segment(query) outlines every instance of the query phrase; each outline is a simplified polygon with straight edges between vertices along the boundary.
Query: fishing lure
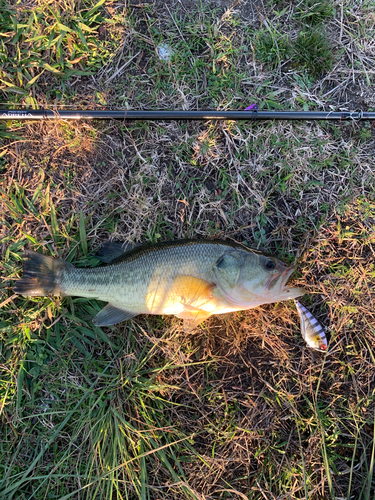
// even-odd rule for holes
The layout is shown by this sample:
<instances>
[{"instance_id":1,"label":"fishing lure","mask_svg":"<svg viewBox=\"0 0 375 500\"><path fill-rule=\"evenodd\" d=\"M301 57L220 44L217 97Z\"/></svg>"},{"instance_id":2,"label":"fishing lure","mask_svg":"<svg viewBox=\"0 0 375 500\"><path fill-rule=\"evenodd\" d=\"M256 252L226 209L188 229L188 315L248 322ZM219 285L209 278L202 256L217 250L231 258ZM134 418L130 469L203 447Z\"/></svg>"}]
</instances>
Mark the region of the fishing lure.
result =
<instances>
[{"instance_id":1,"label":"fishing lure","mask_svg":"<svg viewBox=\"0 0 375 500\"><path fill-rule=\"evenodd\" d=\"M301 333L308 346L313 349L323 352L327 352L327 340L324 329L317 320L298 300L294 300L301 322Z\"/></svg>"}]
</instances>

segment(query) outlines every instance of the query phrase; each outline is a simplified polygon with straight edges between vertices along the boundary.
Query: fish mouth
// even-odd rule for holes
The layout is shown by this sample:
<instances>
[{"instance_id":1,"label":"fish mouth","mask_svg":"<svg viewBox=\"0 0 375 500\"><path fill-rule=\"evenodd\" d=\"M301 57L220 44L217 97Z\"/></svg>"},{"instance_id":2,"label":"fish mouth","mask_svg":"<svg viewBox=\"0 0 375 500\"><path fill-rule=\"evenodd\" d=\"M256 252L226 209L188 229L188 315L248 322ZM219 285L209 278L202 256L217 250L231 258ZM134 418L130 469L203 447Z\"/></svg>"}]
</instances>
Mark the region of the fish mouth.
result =
<instances>
[{"instance_id":1,"label":"fish mouth","mask_svg":"<svg viewBox=\"0 0 375 500\"><path fill-rule=\"evenodd\" d=\"M286 283L294 271L295 270L294 266L290 266L286 268L284 272L285 274L286 275L283 277L281 290L282 292L286 285Z\"/></svg>"},{"instance_id":2,"label":"fish mouth","mask_svg":"<svg viewBox=\"0 0 375 500\"><path fill-rule=\"evenodd\" d=\"M294 266L288 266L290 267L285 267L283 270L278 273L271 276L268 280L266 284L266 289L269 291L273 290L278 283L278 292L281 293L284 291L286 283L293 272L294 270Z\"/></svg>"}]
</instances>

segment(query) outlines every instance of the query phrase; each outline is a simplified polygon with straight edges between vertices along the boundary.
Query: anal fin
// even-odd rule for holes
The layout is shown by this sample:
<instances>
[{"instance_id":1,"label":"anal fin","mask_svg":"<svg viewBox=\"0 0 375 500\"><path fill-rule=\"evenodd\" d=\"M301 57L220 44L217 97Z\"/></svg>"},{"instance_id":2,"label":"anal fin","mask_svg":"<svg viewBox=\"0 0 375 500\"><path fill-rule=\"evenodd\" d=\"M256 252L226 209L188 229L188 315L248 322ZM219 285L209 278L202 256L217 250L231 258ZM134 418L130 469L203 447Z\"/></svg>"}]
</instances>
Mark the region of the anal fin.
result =
<instances>
[{"instance_id":1,"label":"anal fin","mask_svg":"<svg viewBox=\"0 0 375 500\"><path fill-rule=\"evenodd\" d=\"M116 324L135 317L137 313L130 312L119 308L114 306L108 303L92 320L95 326L107 326Z\"/></svg>"}]
</instances>

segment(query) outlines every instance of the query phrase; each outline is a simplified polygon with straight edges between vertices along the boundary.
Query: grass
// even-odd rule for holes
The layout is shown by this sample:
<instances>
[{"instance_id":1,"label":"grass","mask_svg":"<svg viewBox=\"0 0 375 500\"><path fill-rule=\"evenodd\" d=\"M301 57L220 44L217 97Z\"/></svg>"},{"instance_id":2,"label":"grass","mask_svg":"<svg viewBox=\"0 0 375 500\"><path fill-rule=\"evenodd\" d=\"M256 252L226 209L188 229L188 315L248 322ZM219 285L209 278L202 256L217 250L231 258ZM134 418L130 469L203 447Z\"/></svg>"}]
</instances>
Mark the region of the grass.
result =
<instances>
[{"instance_id":1,"label":"grass","mask_svg":"<svg viewBox=\"0 0 375 500\"><path fill-rule=\"evenodd\" d=\"M3 90L17 94L16 102L23 98L26 105L38 108L38 102L27 92L31 87L36 89L47 85L41 76L46 73L52 75L64 90L64 81L69 78L90 75L94 71L99 69L110 59L117 44L121 39L121 32L115 25L120 24L121 16L116 15L109 19L105 17L106 12L100 12L100 7L106 2L102 1L95 3L85 2L79 6L74 1L55 6L41 3L34 8L14 9L5 0L1 0L1 19L0 20L4 34L2 41L1 61L7 68L1 72L1 81ZM47 99L59 98L59 93L53 87L45 93ZM100 27L105 28L105 35L101 36ZM111 2L106 3L110 6Z\"/></svg>"},{"instance_id":2,"label":"grass","mask_svg":"<svg viewBox=\"0 0 375 500\"><path fill-rule=\"evenodd\" d=\"M256 59L265 64L270 68L274 70L283 65L289 64L296 68L307 72L312 78L316 78L329 71L333 65L334 59L332 48L325 34L320 29L309 30L305 31L300 31L296 39L292 42L278 31L261 31L257 34L254 42Z\"/></svg>"},{"instance_id":3,"label":"grass","mask_svg":"<svg viewBox=\"0 0 375 500\"><path fill-rule=\"evenodd\" d=\"M294 27L298 34L289 38L283 29L282 20L287 11L286 7L282 11L274 10L276 17L271 24L264 23L267 28L254 32L254 54L257 60L266 64L269 68L281 70L282 66L291 65L299 71L308 72L309 76L314 79L329 71L335 59L332 43L327 36L323 23L333 17L334 11L331 2L317 2L313 0L307 0L299 3L293 16L299 23Z\"/></svg>"},{"instance_id":4,"label":"grass","mask_svg":"<svg viewBox=\"0 0 375 500\"><path fill-rule=\"evenodd\" d=\"M274 68L286 61L289 57L291 46L289 41L286 36L282 36L276 29L274 34L272 31L262 31L258 33L256 38L255 53L258 60Z\"/></svg>"},{"instance_id":5,"label":"grass","mask_svg":"<svg viewBox=\"0 0 375 500\"><path fill-rule=\"evenodd\" d=\"M375 218L372 127L355 123L143 123L79 122L16 124L1 129L0 162L0 499L175 499L308 499L337 498L368 500L374 497L374 348L375 344L373 238ZM345 4L341 18L325 3L293 5L274 2L262 10L261 27L257 15L242 4L229 9L168 4L162 9L150 5L122 7L114 2L55 2L15 5L3 1L0 8L1 38L0 61L2 102L15 105L147 109L243 109L254 101L263 109L302 109L371 108L374 53L371 44L374 34L369 5ZM210 319L191 334L184 333L180 320L171 317L141 316L112 328L94 327L91 320L104 304L81 298L33 298L13 296L12 285L22 274L22 254L28 248L64 258L78 266L98 266L95 251L110 237L123 241L150 242L189 237L228 237L299 263L293 281L310 291L302 301L328 330L329 356L311 353L300 336L297 312L293 303L274 304ZM169 63L158 58L157 47L162 43L172 46L175 54ZM350 58L353 50L359 55L356 63Z\"/></svg>"},{"instance_id":6,"label":"grass","mask_svg":"<svg viewBox=\"0 0 375 500\"><path fill-rule=\"evenodd\" d=\"M326 36L319 30L300 31L294 45L294 60L297 65L307 70L315 77L319 76L327 72L331 69L333 62L332 50Z\"/></svg>"},{"instance_id":7,"label":"grass","mask_svg":"<svg viewBox=\"0 0 375 500\"><path fill-rule=\"evenodd\" d=\"M85 330L81 325L70 331L73 348L68 360L58 356L57 362L51 362L51 355L56 356L58 346L51 334L39 375L24 367L30 379L27 388L32 398L22 408L19 418L28 428L28 434L19 440L17 462L9 465L2 486L3 494L10 496L16 492L19 498L27 498L32 490L34 499L42 496L47 487L50 494L63 498L75 497L79 492L89 499L105 496L111 499L120 490L122 495L145 497L145 490L152 490L153 480L149 479L147 470L159 470L160 478L164 470L177 484L175 490L185 492L187 497L194 497L184 485L184 474L175 457L176 449L182 454L192 451L190 442L195 435L187 436L176 430L165 418L171 404L162 397L163 391L173 392L175 388L162 383L156 383L155 377L174 367L166 365L152 369L144 367L152 360L155 347L145 344L136 357L129 352L123 359L117 347L107 341L108 352L95 352L95 346L88 338L84 338L86 349L74 336ZM44 465L48 452L53 447L54 464L50 467ZM72 362L82 379L78 381L68 372ZM42 445L39 454L34 454L36 436L47 445ZM44 396L33 381L37 379L43 387ZM133 333L128 332L128 347L132 345ZM5 441L11 442L14 436L8 435ZM86 348L93 349L91 353Z\"/></svg>"},{"instance_id":8,"label":"grass","mask_svg":"<svg viewBox=\"0 0 375 500\"><path fill-rule=\"evenodd\" d=\"M295 15L296 19L307 24L311 25L315 25L320 24L329 19L333 17L334 13L334 9L332 3L329 1L325 1L305 0L298 5Z\"/></svg>"}]
</instances>

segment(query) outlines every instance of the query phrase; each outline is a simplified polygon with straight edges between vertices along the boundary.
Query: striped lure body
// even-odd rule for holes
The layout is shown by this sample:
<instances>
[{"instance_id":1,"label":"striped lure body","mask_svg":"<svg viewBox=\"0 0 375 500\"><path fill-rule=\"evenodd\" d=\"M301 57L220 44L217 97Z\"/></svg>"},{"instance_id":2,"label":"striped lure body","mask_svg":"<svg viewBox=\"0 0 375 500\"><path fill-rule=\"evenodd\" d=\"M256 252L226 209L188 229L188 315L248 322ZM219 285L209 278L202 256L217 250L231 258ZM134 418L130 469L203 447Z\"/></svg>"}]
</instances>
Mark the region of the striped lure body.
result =
<instances>
[{"instance_id":1,"label":"striped lure body","mask_svg":"<svg viewBox=\"0 0 375 500\"><path fill-rule=\"evenodd\" d=\"M294 299L301 322L301 333L308 346L313 349L323 352L327 351L327 339L323 328L312 314L298 301Z\"/></svg>"}]
</instances>

